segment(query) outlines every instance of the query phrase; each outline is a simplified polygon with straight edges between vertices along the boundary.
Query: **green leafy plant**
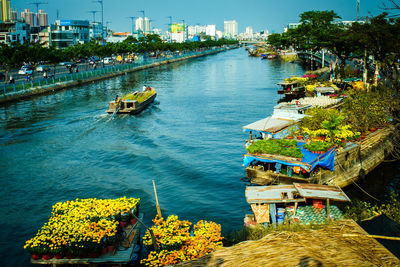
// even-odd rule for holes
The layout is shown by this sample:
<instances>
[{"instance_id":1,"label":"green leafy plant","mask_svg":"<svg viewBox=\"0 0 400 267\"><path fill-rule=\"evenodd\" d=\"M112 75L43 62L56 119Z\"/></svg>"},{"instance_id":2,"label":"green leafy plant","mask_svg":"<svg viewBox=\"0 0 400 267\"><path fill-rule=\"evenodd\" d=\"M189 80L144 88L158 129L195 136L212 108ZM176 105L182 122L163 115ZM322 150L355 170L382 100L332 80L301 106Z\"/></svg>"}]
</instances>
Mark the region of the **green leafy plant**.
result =
<instances>
[{"instance_id":1,"label":"green leafy plant","mask_svg":"<svg viewBox=\"0 0 400 267\"><path fill-rule=\"evenodd\" d=\"M323 152L328 150L334 146L334 144L330 142L317 141L313 141L309 143L308 143L303 146L304 148L309 150L313 152Z\"/></svg>"},{"instance_id":2,"label":"green leafy plant","mask_svg":"<svg viewBox=\"0 0 400 267\"><path fill-rule=\"evenodd\" d=\"M304 156L301 152L300 148L296 147L297 142L296 140L278 139L269 139L267 140L262 140L255 142L248 147L247 150L250 154L259 153L274 154L297 158L301 158Z\"/></svg>"}]
</instances>

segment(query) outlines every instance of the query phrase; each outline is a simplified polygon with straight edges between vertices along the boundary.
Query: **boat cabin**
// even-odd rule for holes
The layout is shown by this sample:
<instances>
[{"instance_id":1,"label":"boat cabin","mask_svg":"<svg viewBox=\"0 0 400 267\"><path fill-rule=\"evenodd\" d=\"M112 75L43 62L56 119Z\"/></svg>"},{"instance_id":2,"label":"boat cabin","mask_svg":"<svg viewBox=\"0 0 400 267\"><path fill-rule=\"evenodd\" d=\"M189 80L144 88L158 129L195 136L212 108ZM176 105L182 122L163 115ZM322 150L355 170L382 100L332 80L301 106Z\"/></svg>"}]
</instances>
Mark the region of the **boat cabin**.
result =
<instances>
[{"instance_id":1,"label":"boat cabin","mask_svg":"<svg viewBox=\"0 0 400 267\"><path fill-rule=\"evenodd\" d=\"M301 83L300 81L291 81L293 82L288 82L278 83L279 88L278 90L278 94L282 94L294 96L300 96L305 95L305 88Z\"/></svg>"},{"instance_id":2,"label":"boat cabin","mask_svg":"<svg viewBox=\"0 0 400 267\"><path fill-rule=\"evenodd\" d=\"M247 186L245 191L246 201L250 204L253 214L246 215L245 222L247 226L258 224L270 224L283 223L283 221L296 222L307 224L312 223L322 223L331 219L335 220L342 219L343 215L337 207L330 204L330 201L346 202L350 200L344 192L337 186L332 186L313 184L308 184L294 183L290 185L256 186Z\"/></svg>"}]
</instances>

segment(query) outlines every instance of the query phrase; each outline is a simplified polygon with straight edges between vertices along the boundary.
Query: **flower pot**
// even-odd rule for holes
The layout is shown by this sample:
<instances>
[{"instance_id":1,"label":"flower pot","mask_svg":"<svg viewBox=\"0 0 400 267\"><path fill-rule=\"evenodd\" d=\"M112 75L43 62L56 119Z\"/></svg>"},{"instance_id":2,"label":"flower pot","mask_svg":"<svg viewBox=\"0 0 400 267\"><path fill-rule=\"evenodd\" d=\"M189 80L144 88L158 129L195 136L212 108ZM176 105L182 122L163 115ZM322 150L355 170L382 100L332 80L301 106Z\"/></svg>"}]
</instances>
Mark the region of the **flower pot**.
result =
<instances>
[{"instance_id":1,"label":"flower pot","mask_svg":"<svg viewBox=\"0 0 400 267\"><path fill-rule=\"evenodd\" d=\"M82 253L80 254L79 254L78 258L87 258L87 253Z\"/></svg>"},{"instance_id":2,"label":"flower pot","mask_svg":"<svg viewBox=\"0 0 400 267\"><path fill-rule=\"evenodd\" d=\"M123 222L122 220L119 224L121 228L122 228L126 227L127 223L128 222Z\"/></svg>"},{"instance_id":3,"label":"flower pot","mask_svg":"<svg viewBox=\"0 0 400 267\"><path fill-rule=\"evenodd\" d=\"M373 133L374 132L378 129L376 128L370 128L369 131Z\"/></svg>"},{"instance_id":4,"label":"flower pot","mask_svg":"<svg viewBox=\"0 0 400 267\"><path fill-rule=\"evenodd\" d=\"M31 254L31 258L34 260L37 260L42 258L42 255L38 254Z\"/></svg>"},{"instance_id":5,"label":"flower pot","mask_svg":"<svg viewBox=\"0 0 400 267\"><path fill-rule=\"evenodd\" d=\"M61 254L55 254L54 257L56 259L61 259L65 257Z\"/></svg>"},{"instance_id":6,"label":"flower pot","mask_svg":"<svg viewBox=\"0 0 400 267\"><path fill-rule=\"evenodd\" d=\"M115 248L115 246L114 245L111 245L107 246L108 253L109 252L114 252Z\"/></svg>"},{"instance_id":7,"label":"flower pot","mask_svg":"<svg viewBox=\"0 0 400 267\"><path fill-rule=\"evenodd\" d=\"M293 139L293 136L288 136L287 139Z\"/></svg>"},{"instance_id":8,"label":"flower pot","mask_svg":"<svg viewBox=\"0 0 400 267\"><path fill-rule=\"evenodd\" d=\"M103 247L105 248L102 248L101 253L103 255L108 253L109 252L107 247Z\"/></svg>"},{"instance_id":9,"label":"flower pot","mask_svg":"<svg viewBox=\"0 0 400 267\"><path fill-rule=\"evenodd\" d=\"M303 140L303 136L297 136L297 140Z\"/></svg>"},{"instance_id":10,"label":"flower pot","mask_svg":"<svg viewBox=\"0 0 400 267\"><path fill-rule=\"evenodd\" d=\"M76 257L71 253L67 253L66 256L67 259L72 259Z\"/></svg>"},{"instance_id":11,"label":"flower pot","mask_svg":"<svg viewBox=\"0 0 400 267\"><path fill-rule=\"evenodd\" d=\"M130 221L130 224L135 225L137 221L136 218L132 218Z\"/></svg>"},{"instance_id":12,"label":"flower pot","mask_svg":"<svg viewBox=\"0 0 400 267\"><path fill-rule=\"evenodd\" d=\"M97 252L90 252L89 254L88 252L88 257L91 258L97 258L101 255Z\"/></svg>"},{"instance_id":13,"label":"flower pot","mask_svg":"<svg viewBox=\"0 0 400 267\"><path fill-rule=\"evenodd\" d=\"M49 260L53 258L53 255L49 254L43 254L42 257L44 260Z\"/></svg>"}]
</instances>

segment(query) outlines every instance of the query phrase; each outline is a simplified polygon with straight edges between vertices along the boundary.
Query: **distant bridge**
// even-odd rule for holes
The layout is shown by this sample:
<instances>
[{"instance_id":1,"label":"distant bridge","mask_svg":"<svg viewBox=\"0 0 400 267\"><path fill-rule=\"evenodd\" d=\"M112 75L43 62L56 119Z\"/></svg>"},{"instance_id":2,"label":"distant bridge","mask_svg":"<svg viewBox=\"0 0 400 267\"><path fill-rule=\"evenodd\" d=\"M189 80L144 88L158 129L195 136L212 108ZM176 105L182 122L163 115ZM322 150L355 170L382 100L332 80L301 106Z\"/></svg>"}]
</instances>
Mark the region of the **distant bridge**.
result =
<instances>
[{"instance_id":1,"label":"distant bridge","mask_svg":"<svg viewBox=\"0 0 400 267\"><path fill-rule=\"evenodd\" d=\"M247 40L241 40L243 41L239 41L239 44L251 45L256 44L261 44L266 45L266 42L264 41L253 41L249 40L245 41Z\"/></svg>"},{"instance_id":2,"label":"distant bridge","mask_svg":"<svg viewBox=\"0 0 400 267\"><path fill-rule=\"evenodd\" d=\"M317 65L321 67L323 66L326 67L330 66L330 61L335 62L337 59L337 57L326 53L323 56L322 52L315 53L308 51L299 51L297 54L300 59L307 64L315 66Z\"/></svg>"}]
</instances>

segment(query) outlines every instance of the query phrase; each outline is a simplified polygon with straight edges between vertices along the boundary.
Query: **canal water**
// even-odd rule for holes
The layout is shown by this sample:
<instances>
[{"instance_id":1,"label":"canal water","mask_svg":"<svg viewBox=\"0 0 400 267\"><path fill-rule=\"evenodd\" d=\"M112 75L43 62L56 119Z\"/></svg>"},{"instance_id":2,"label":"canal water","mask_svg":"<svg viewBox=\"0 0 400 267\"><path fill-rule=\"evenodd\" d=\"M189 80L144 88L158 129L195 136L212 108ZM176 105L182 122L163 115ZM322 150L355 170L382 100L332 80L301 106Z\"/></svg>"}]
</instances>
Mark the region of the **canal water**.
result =
<instances>
[{"instance_id":1,"label":"canal water","mask_svg":"<svg viewBox=\"0 0 400 267\"><path fill-rule=\"evenodd\" d=\"M36 231L48 220L52 205L60 201L91 197L102 198L137 197L141 198L141 210L145 215L145 223L150 224L156 213L152 179L156 182L159 201L164 217L175 213L179 218L196 222L201 219L212 220L222 225L223 232L227 233L242 226L244 215L250 211L244 196L245 185L240 179L245 176L242 158L246 136L242 131L242 126L270 115L279 98L276 83L291 75L303 74L304 70L296 64L248 57L245 49L237 49L213 55L150 69L48 95L38 97L0 107L0 263L4 266L25 266L29 264L29 255L23 248L24 242L35 235ZM138 116L120 115L113 117L105 113L108 101L134 90L139 90L144 85L154 86L158 93L155 103Z\"/></svg>"}]
</instances>

